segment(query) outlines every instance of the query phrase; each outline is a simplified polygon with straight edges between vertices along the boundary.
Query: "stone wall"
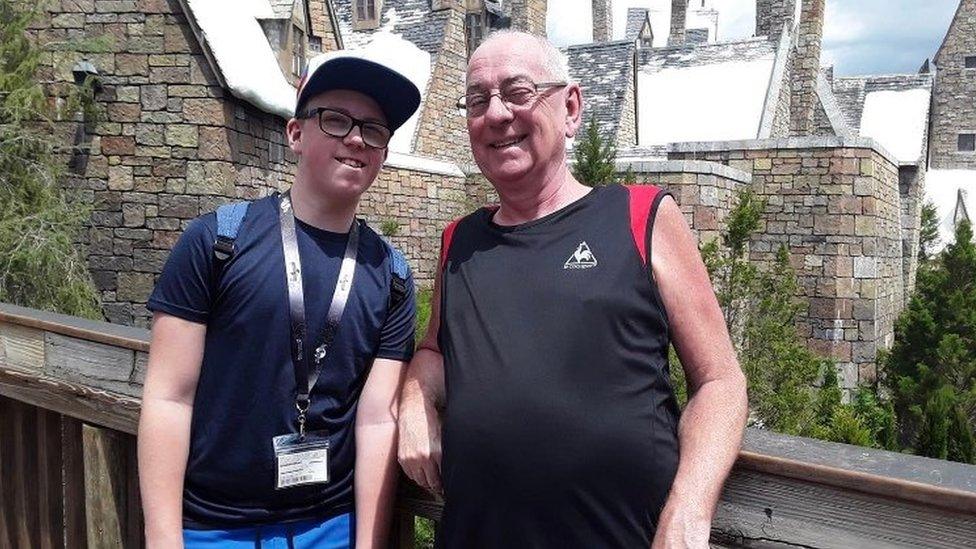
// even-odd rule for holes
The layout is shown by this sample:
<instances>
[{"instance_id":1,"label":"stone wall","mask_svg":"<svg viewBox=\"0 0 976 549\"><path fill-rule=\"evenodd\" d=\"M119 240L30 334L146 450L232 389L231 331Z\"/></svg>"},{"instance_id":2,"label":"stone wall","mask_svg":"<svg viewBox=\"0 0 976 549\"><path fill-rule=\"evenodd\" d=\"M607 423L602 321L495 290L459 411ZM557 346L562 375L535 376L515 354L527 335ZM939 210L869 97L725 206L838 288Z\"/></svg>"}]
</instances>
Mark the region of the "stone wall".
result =
<instances>
[{"instance_id":1,"label":"stone wall","mask_svg":"<svg viewBox=\"0 0 976 549\"><path fill-rule=\"evenodd\" d=\"M358 213L380 234L385 223L396 223L396 234L390 236L390 241L404 253L411 267L417 287L431 288L436 270L440 246L440 234L450 221L466 212L469 208L466 191L466 180L463 172L453 165L403 155L391 156L379 177L362 199Z\"/></svg>"},{"instance_id":2,"label":"stone wall","mask_svg":"<svg viewBox=\"0 0 976 549\"><path fill-rule=\"evenodd\" d=\"M619 124L614 142L615 146L618 150L633 147L637 145L637 127L636 96L635 89L634 76L632 73L626 83L626 89L624 93L624 97L619 120Z\"/></svg>"},{"instance_id":3,"label":"stone wall","mask_svg":"<svg viewBox=\"0 0 976 549\"><path fill-rule=\"evenodd\" d=\"M668 45L681 45L685 43L686 38L687 18L688 0L671 0L669 35L668 38Z\"/></svg>"},{"instance_id":4,"label":"stone wall","mask_svg":"<svg viewBox=\"0 0 976 549\"><path fill-rule=\"evenodd\" d=\"M763 36L775 38L779 37L783 27L786 23L794 20L797 0L756 0L756 36Z\"/></svg>"},{"instance_id":5,"label":"stone wall","mask_svg":"<svg viewBox=\"0 0 976 549\"><path fill-rule=\"evenodd\" d=\"M511 18L511 28L515 30L521 30L545 37L546 35L547 0L512 0L504 3L511 7L508 7Z\"/></svg>"},{"instance_id":6,"label":"stone wall","mask_svg":"<svg viewBox=\"0 0 976 549\"><path fill-rule=\"evenodd\" d=\"M308 2L309 8L309 19L311 27L311 33L321 39L321 48L322 52L334 51L339 49L338 37L334 28L335 17L332 13L331 3L327 0L311 0Z\"/></svg>"},{"instance_id":7,"label":"stone wall","mask_svg":"<svg viewBox=\"0 0 976 549\"><path fill-rule=\"evenodd\" d=\"M813 124L815 111L819 103L816 92L817 79L819 74L823 32L825 0L802 0L800 23L797 29L796 52L790 77L792 86L790 136L807 136L816 134Z\"/></svg>"},{"instance_id":8,"label":"stone wall","mask_svg":"<svg viewBox=\"0 0 976 549\"><path fill-rule=\"evenodd\" d=\"M616 164L618 173L623 174L630 170L636 177L636 183L658 185L671 192L699 242L703 244L718 238L724 228L725 221L734 206L736 193L744 186L751 183L752 177L750 173L718 163L689 160L672 160L668 161L634 158L618 158Z\"/></svg>"},{"instance_id":9,"label":"stone wall","mask_svg":"<svg viewBox=\"0 0 976 549\"><path fill-rule=\"evenodd\" d=\"M976 169L976 152L958 152L958 134L963 133L976 133L976 68L965 69L965 56L976 56L976 0L962 0L957 15L950 27L946 39L935 60L937 67L933 101L931 140L931 167L938 169Z\"/></svg>"},{"instance_id":10,"label":"stone wall","mask_svg":"<svg viewBox=\"0 0 976 549\"><path fill-rule=\"evenodd\" d=\"M451 10L446 20L444 38L439 54L436 58L430 81L427 88L419 120L417 125L414 150L417 154L461 164L471 162L465 119L458 111L456 105L458 100L464 93L464 85L467 61L464 22L464 14L457 10Z\"/></svg>"},{"instance_id":11,"label":"stone wall","mask_svg":"<svg viewBox=\"0 0 976 549\"><path fill-rule=\"evenodd\" d=\"M592 12L593 42L605 42L613 39L613 30L612 26L613 20L611 0L592 0L591 4Z\"/></svg>"},{"instance_id":12,"label":"stone wall","mask_svg":"<svg viewBox=\"0 0 976 549\"><path fill-rule=\"evenodd\" d=\"M797 270L800 294L810 305L798 325L811 347L836 361L844 389L875 380L877 352L891 345L895 318L903 307L905 294L905 268L902 238L902 209L896 162L870 139L831 138L776 139L752 141L673 144L668 158L719 162L752 173L754 189L768 201L763 226L749 248L752 259L771 264L780 245L788 246L792 264Z\"/></svg>"}]
</instances>

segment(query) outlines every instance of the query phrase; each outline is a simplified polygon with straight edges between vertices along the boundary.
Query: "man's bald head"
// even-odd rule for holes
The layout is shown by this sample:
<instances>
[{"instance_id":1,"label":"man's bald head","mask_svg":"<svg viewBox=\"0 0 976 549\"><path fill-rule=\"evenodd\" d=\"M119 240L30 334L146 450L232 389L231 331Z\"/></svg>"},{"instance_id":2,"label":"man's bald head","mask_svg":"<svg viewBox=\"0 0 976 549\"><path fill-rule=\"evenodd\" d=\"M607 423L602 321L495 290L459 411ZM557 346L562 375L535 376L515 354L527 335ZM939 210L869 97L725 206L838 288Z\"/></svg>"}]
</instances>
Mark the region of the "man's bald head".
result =
<instances>
[{"instance_id":1,"label":"man's bald head","mask_svg":"<svg viewBox=\"0 0 976 549\"><path fill-rule=\"evenodd\" d=\"M568 63L566 57L554 45L544 38L536 35L520 31L506 30L499 30L490 34L475 51L471 57L471 63L481 56L512 52L533 52L538 54L538 61L545 73L539 76L548 80L569 82Z\"/></svg>"}]
</instances>

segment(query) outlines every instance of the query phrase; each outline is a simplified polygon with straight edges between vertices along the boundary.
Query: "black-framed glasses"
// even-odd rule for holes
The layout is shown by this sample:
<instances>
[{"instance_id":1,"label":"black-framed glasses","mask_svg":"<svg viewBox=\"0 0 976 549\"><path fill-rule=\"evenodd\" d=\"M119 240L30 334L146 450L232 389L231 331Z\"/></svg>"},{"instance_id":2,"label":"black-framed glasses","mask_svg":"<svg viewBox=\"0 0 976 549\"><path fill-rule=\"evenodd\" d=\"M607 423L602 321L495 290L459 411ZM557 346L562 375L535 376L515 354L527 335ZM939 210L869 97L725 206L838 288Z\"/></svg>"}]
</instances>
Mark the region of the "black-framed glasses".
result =
<instances>
[{"instance_id":1,"label":"black-framed glasses","mask_svg":"<svg viewBox=\"0 0 976 549\"><path fill-rule=\"evenodd\" d=\"M393 131L385 125L375 122L358 119L343 112L326 107L316 107L307 110L302 118L311 118L317 115L320 129L327 135L338 138L344 138L351 132L353 127L358 127L364 143L370 147L380 149L387 147L392 136Z\"/></svg>"},{"instance_id":2,"label":"black-framed glasses","mask_svg":"<svg viewBox=\"0 0 976 549\"><path fill-rule=\"evenodd\" d=\"M488 110L492 97L498 96L506 107L511 111L519 108L531 106L542 91L553 88L562 87L569 84L564 81L557 81L536 83L529 81L518 81L492 93L472 92L460 97L456 105L460 113L470 119L484 115Z\"/></svg>"}]
</instances>

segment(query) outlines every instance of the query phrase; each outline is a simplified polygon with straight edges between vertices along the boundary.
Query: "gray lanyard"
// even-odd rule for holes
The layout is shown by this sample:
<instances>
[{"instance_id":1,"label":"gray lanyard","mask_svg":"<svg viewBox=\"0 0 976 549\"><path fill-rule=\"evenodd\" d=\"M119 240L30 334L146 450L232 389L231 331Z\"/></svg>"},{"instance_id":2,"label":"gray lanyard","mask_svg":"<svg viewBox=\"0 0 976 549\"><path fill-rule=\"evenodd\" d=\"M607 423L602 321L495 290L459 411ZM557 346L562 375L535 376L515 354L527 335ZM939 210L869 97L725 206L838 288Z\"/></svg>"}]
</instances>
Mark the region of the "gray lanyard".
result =
<instances>
[{"instance_id":1,"label":"gray lanyard","mask_svg":"<svg viewBox=\"0 0 976 549\"><path fill-rule=\"evenodd\" d=\"M291 332L291 350L296 382L296 408L298 412L299 434L304 439L306 418L310 403L310 394L321 372L325 356L332 344L350 293L355 272L359 235L358 222L354 220L351 227L340 270L329 308L321 343L314 351L314 363L310 369L305 348L307 333L301 263L299 255L294 215L289 190L281 196L279 215L289 299Z\"/></svg>"}]
</instances>

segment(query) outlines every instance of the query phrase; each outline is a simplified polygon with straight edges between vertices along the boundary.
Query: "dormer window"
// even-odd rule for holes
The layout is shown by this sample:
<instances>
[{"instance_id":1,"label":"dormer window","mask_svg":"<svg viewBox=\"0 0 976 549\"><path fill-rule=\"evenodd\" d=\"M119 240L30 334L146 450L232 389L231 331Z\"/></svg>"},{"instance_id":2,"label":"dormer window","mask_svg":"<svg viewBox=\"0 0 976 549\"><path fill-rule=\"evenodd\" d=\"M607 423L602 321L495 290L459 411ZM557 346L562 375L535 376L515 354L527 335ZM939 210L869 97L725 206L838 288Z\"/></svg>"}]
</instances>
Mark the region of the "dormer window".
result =
<instances>
[{"instance_id":1,"label":"dormer window","mask_svg":"<svg viewBox=\"0 0 976 549\"><path fill-rule=\"evenodd\" d=\"M362 30L378 28L382 9L382 0L354 0L354 30Z\"/></svg>"},{"instance_id":2,"label":"dormer window","mask_svg":"<svg viewBox=\"0 0 976 549\"><path fill-rule=\"evenodd\" d=\"M295 76L300 76L305 66L305 60L304 33L297 26L293 28L292 57L292 71Z\"/></svg>"}]
</instances>

